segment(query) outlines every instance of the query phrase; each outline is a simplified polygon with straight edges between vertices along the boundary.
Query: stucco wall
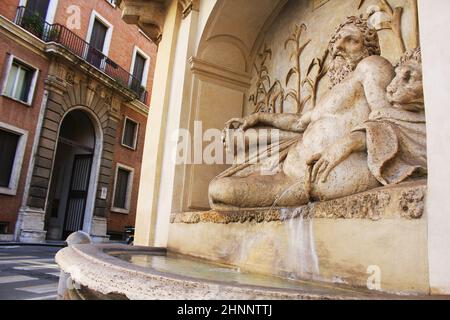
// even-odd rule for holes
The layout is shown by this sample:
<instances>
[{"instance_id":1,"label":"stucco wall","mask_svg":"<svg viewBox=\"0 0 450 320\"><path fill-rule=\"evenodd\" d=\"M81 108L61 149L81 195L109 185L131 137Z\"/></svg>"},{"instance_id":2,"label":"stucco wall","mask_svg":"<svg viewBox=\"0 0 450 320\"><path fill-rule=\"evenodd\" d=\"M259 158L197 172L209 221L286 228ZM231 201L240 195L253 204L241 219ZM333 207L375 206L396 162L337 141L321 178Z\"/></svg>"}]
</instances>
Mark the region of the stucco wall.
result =
<instances>
[{"instance_id":1,"label":"stucco wall","mask_svg":"<svg viewBox=\"0 0 450 320\"><path fill-rule=\"evenodd\" d=\"M421 25L421 36L423 48L423 57L425 100L427 108L428 139L429 185L429 193L427 205L428 216L428 242L430 273L430 285L433 293L450 294L450 257L449 253L450 243L450 200L448 188L448 181L450 181L450 168L448 164L450 157L450 128L447 124L450 120L449 106L450 96L450 83L449 79L450 67L448 56L450 49L448 41L448 14L450 10L450 2L446 0L434 0L431 6L428 0L420 0L419 5L419 14Z\"/></svg>"}]
</instances>

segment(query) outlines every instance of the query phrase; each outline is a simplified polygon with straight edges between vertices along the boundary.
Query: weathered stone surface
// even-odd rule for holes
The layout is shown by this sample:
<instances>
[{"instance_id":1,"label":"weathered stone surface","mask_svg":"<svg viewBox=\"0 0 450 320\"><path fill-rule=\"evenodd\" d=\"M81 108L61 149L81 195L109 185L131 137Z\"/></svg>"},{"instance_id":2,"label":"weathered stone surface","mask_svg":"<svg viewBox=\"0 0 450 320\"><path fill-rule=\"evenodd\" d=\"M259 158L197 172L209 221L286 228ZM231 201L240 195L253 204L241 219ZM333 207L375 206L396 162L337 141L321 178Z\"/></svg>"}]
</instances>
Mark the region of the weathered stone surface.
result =
<instances>
[{"instance_id":1,"label":"weathered stone surface","mask_svg":"<svg viewBox=\"0 0 450 320\"><path fill-rule=\"evenodd\" d=\"M47 189L43 188L35 187L30 187L29 194L29 195L33 197L45 198L47 193Z\"/></svg>"},{"instance_id":2,"label":"weathered stone surface","mask_svg":"<svg viewBox=\"0 0 450 320\"><path fill-rule=\"evenodd\" d=\"M412 218L419 218L423 215L425 208L425 198L426 194L425 189L414 189L408 190L403 192L399 201L399 207L401 208L403 217Z\"/></svg>"},{"instance_id":3,"label":"weathered stone surface","mask_svg":"<svg viewBox=\"0 0 450 320\"><path fill-rule=\"evenodd\" d=\"M37 187L43 188L47 188L49 183L49 179L39 177L35 176L33 176L31 180L31 185Z\"/></svg>"},{"instance_id":4,"label":"weathered stone surface","mask_svg":"<svg viewBox=\"0 0 450 320\"><path fill-rule=\"evenodd\" d=\"M49 159L41 157L36 157L36 160L35 165L39 167L50 169L52 168L52 161Z\"/></svg>"},{"instance_id":5,"label":"weathered stone surface","mask_svg":"<svg viewBox=\"0 0 450 320\"><path fill-rule=\"evenodd\" d=\"M177 213L172 215L171 222L176 223L194 224L199 223L212 223L223 224L253 222L260 223L264 222L283 221L300 217L304 218L327 219L360 219L377 220L394 217L400 217L410 219L417 219L421 218L424 212L424 204L426 192L426 180L406 183L397 186L385 187L354 195L329 201L312 203L307 205L295 208L283 208L237 209L234 211L217 211L199 212Z\"/></svg>"},{"instance_id":6,"label":"weathered stone surface","mask_svg":"<svg viewBox=\"0 0 450 320\"><path fill-rule=\"evenodd\" d=\"M43 128L42 133L41 131L41 136L46 138L52 140L56 141L57 137L57 132L53 131ZM54 113L52 112L52 114L56 114Z\"/></svg>"},{"instance_id":7,"label":"weathered stone surface","mask_svg":"<svg viewBox=\"0 0 450 320\"><path fill-rule=\"evenodd\" d=\"M40 143L40 147L41 147L54 151L56 146L56 141L54 140L48 139L44 137L41 137Z\"/></svg>"},{"instance_id":8,"label":"weathered stone surface","mask_svg":"<svg viewBox=\"0 0 450 320\"><path fill-rule=\"evenodd\" d=\"M54 154L54 150L46 148L42 146L41 145L38 149L37 155L46 159L52 159Z\"/></svg>"},{"instance_id":9,"label":"weathered stone surface","mask_svg":"<svg viewBox=\"0 0 450 320\"><path fill-rule=\"evenodd\" d=\"M193 279L177 273L163 272L151 268L135 265L108 255L107 251L122 252L128 254L151 254L161 256L166 254L165 250L155 248L135 247L107 244L97 245L81 244L68 247L58 252L56 256L56 261L64 273L70 275L71 279L81 286L81 292L91 291L89 296L104 298L120 295L124 298L135 300L147 300L156 299L160 300L173 299L179 300L214 299L264 300L279 299L318 299L322 300L335 299L358 299L409 298L399 296L382 294L361 289L355 289L344 286L337 286L333 288L324 283L298 283L296 287L292 287L288 289L266 286L249 285L202 279ZM61 281L59 291L65 291L69 289ZM278 278L267 278L274 281ZM180 255L179 259L184 259Z\"/></svg>"},{"instance_id":10,"label":"weathered stone surface","mask_svg":"<svg viewBox=\"0 0 450 320\"><path fill-rule=\"evenodd\" d=\"M35 167L34 176L42 178L49 179L50 175L50 169L48 169L40 167Z\"/></svg>"},{"instance_id":11,"label":"weathered stone surface","mask_svg":"<svg viewBox=\"0 0 450 320\"><path fill-rule=\"evenodd\" d=\"M311 110L304 110L300 96L301 86L299 66L290 70L286 78L286 84L295 73L299 81L298 90L285 92L283 88L269 89L282 97L286 95L297 97L297 111L285 114L281 104L276 112L274 104L284 100L268 96L265 100L259 97L260 93L268 91L258 87L252 99L257 105L256 112L243 118L235 118L227 121L223 134L225 145L236 158L233 166L212 180L209 189L209 204L215 210L225 210L234 208L283 207L301 206L314 201L327 201L344 197L380 187L427 177L426 134L420 48L408 51L403 55L394 72L394 66L382 55L377 31L366 18L351 16L339 25L328 46L328 51L331 58L326 69L331 85L329 91L321 96ZM291 42L296 43L298 49L300 34L308 29L303 25L297 26L295 35L288 39L285 46ZM263 61L261 69L264 74L258 83L262 83L270 77ZM377 216L377 212L368 207L358 214ZM364 198L358 202L385 202L386 199ZM272 131L279 131L278 135L270 134L270 143L264 133L268 128ZM269 55L268 48L262 55L265 62ZM347 203L343 205L362 207L357 203ZM293 54L299 60L302 49ZM349 39L358 44L353 47ZM346 212L341 207L339 212Z\"/></svg>"},{"instance_id":12,"label":"weathered stone surface","mask_svg":"<svg viewBox=\"0 0 450 320\"><path fill-rule=\"evenodd\" d=\"M71 234L67 237L66 242L68 246L79 244L91 244L92 242L90 235L82 231L78 231Z\"/></svg>"},{"instance_id":13,"label":"weathered stone surface","mask_svg":"<svg viewBox=\"0 0 450 320\"><path fill-rule=\"evenodd\" d=\"M39 198L31 196L29 197L28 198L27 205L32 208L44 208L45 204L45 198Z\"/></svg>"}]
</instances>

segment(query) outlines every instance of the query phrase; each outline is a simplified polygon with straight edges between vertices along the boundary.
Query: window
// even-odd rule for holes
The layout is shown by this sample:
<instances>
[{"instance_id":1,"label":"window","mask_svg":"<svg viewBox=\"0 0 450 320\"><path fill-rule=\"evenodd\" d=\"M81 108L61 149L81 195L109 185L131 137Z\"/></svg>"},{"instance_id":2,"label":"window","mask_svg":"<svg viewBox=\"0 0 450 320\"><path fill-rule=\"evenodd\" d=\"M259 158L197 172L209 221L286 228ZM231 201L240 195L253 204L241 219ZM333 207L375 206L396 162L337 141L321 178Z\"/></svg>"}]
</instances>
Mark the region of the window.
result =
<instances>
[{"instance_id":1,"label":"window","mask_svg":"<svg viewBox=\"0 0 450 320\"><path fill-rule=\"evenodd\" d=\"M136 52L136 56L135 57L133 74L134 78L138 80L140 85L141 84L142 84L145 67L146 61L147 59L140 54L141 53Z\"/></svg>"},{"instance_id":2,"label":"window","mask_svg":"<svg viewBox=\"0 0 450 320\"><path fill-rule=\"evenodd\" d=\"M129 213L132 184L134 172L134 169L120 164L118 164L116 170L114 190L113 197L113 202L112 211L123 213Z\"/></svg>"},{"instance_id":3,"label":"window","mask_svg":"<svg viewBox=\"0 0 450 320\"><path fill-rule=\"evenodd\" d=\"M37 14L44 20L49 24L53 24L54 21L59 0L19 0L19 7L25 7L25 11L29 13L33 13Z\"/></svg>"},{"instance_id":4,"label":"window","mask_svg":"<svg viewBox=\"0 0 450 320\"><path fill-rule=\"evenodd\" d=\"M113 25L107 20L94 10L91 13L86 40L94 48L102 53L107 56L108 55L112 37L113 29Z\"/></svg>"},{"instance_id":5,"label":"window","mask_svg":"<svg viewBox=\"0 0 450 320\"><path fill-rule=\"evenodd\" d=\"M137 145L137 139L139 124L136 122L127 117L126 117L124 121L123 133L122 138L122 145L131 149L135 150Z\"/></svg>"},{"instance_id":6,"label":"window","mask_svg":"<svg viewBox=\"0 0 450 320\"><path fill-rule=\"evenodd\" d=\"M98 68L101 68L101 64L104 58L103 51L105 43L106 36L108 31L107 27L97 19L95 19L92 30L90 40L90 46L87 59L89 63L90 63Z\"/></svg>"},{"instance_id":7,"label":"window","mask_svg":"<svg viewBox=\"0 0 450 320\"><path fill-rule=\"evenodd\" d=\"M146 94L145 90L148 78L150 60L149 56L145 54L142 50L135 46L133 54L132 62L130 72L133 76L130 82L130 86L135 92L139 92L139 101L144 102L145 104L146 98Z\"/></svg>"},{"instance_id":8,"label":"window","mask_svg":"<svg viewBox=\"0 0 450 320\"><path fill-rule=\"evenodd\" d=\"M36 83L38 71L34 68L31 67L11 56L10 61L8 64L7 77L4 86L3 95L4 95L27 104L31 105L32 100Z\"/></svg>"},{"instance_id":9,"label":"window","mask_svg":"<svg viewBox=\"0 0 450 320\"><path fill-rule=\"evenodd\" d=\"M0 129L0 187L4 187L9 188L10 181L17 147L20 136L16 134L6 131Z\"/></svg>"},{"instance_id":10,"label":"window","mask_svg":"<svg viewBox=\"0 0 450 320\"><path fill-rule=\"evenodd\" d=\"M21 169L27 138L27 132L21 129L13 127L8 124L0 122L0 194L16 195L18 183Z\"/></svg>"},{"instance_id":11,"label":"window","mask_svg":"<svg viewBox=\"0 0 450 320\"><path fill-rule=\"evenodd\" d=\"M49 7L50 1L51 0L28 0L26 4L26 12L30 13L31 14L36 14L44 21L46 19Z\"/></svg>"}]
</instances>

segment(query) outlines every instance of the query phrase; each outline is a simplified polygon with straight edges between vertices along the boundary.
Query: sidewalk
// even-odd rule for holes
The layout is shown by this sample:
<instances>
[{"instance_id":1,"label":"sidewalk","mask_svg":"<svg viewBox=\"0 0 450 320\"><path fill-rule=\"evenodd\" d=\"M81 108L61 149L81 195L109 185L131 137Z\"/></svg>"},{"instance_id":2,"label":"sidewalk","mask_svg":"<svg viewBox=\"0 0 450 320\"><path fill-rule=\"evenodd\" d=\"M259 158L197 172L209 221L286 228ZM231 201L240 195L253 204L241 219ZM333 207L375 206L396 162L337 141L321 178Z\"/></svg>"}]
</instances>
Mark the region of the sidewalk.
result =
<instances>
[{"instance_id":1,"label":"sidewalk","mask_svg":"<svg viewBox=\"0 0 450 320\"><path fill-rule=\"evenodd\" d=\"M29 243L17 242L11 241L13 242L0 242L0 246L32 246L51 247L62 247L60 248L67 246L66 242L64 241L47 241L43 243Z\"/></svg>"}]
</instances>

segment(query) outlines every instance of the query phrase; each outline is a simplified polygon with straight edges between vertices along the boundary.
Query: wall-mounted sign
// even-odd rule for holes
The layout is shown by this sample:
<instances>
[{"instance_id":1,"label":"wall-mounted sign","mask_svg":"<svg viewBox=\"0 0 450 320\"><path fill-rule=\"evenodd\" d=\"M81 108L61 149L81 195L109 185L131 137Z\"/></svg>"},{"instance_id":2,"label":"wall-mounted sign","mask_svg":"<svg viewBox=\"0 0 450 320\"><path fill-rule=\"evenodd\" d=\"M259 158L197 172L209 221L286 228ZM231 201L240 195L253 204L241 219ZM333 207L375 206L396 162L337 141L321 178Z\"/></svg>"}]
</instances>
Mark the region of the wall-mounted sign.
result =
<instances>
[{"instance_id":1,"label":"wall-mounted sign","mask_svg":"<svg viewBox=\"0 0 450 320\"><path fill-rule=\"evenodd\" d=\"M101 192L100 199L102 200L106 200L107 198L107 193L108 189L106 187L102 187Z\"/></svg>"}]
</instances>

